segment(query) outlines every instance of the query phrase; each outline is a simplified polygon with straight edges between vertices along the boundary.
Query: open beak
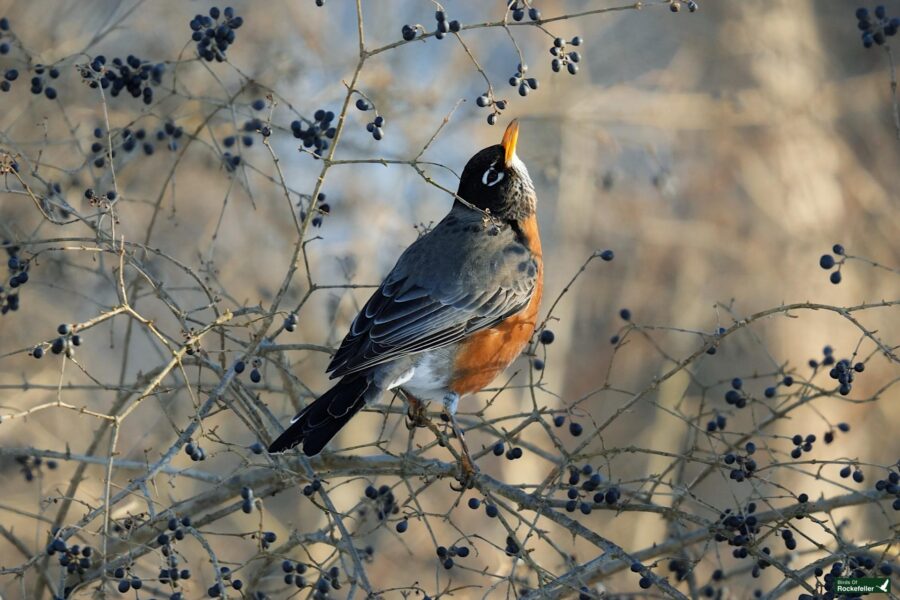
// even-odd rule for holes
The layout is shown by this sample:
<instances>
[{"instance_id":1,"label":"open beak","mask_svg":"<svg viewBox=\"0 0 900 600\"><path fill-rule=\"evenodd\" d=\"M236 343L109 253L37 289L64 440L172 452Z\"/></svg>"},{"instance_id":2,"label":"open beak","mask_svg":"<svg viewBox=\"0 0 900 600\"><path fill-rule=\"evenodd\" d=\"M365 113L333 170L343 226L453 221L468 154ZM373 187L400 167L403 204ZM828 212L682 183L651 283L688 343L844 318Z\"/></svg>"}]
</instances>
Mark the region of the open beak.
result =
<instances>
[{"instance_id":1,"label":"open beak","mask_svg":"<svg viewBox=\"0 0 900 600\"><path fill-rule=\"evenodd\" d=\"M505 165L509 167L515 155L519 129L518 121L514 119L508 126L505 132L501 143L504 149L505 159Z\"/></svg>"}]
</instances>

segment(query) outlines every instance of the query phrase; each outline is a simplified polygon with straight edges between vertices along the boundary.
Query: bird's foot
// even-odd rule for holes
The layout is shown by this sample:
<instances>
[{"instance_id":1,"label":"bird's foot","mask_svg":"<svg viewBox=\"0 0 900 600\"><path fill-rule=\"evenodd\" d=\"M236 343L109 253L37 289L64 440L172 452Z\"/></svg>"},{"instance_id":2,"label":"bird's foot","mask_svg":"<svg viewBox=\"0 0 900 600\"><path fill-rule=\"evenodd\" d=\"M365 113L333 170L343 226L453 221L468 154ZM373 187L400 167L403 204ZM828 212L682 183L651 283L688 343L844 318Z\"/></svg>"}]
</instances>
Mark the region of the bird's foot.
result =
<instances>
[{"instance_id":1,"label":"bird's foot","mask_svg":"<svg viewBox=\"0 0 900 600\"><path fill-rule=\"evenodd\" d=\"M426 405L415 397L407 394L406 398L408 406L406 422L406 426L410 430L421 427L427 427L429 420L427 416Z\"/></svg>"},{"instance_id":2,"label":"bird's foot","mask_svg":"<svg viewBox=\"0 0 900 600\"><path fill-rule=\"evenodd\" d=\"M444 397L444 411L443 415L450 424L453 433L459 441L460 446L460 450L457 473L457 477L460 487L452 489L460 491L474 487L475 481L478 471L472 459L462 430L456 418L456 414L459 401L459 395L455 393L450 393Z\"/></svg>"},{"instance_id":3,"label":"bird's foot","mask_svg":"<svg viewBox=\"0 0 900 600\"><path fill-rule=\"evenodd\" d=\"M464 451L460 456L457 466L458 470L456 477L459 487L450 486L456 491L462 491L474 488L475 481L479 472L467 451Z\"/></svg>"}]
</instances>

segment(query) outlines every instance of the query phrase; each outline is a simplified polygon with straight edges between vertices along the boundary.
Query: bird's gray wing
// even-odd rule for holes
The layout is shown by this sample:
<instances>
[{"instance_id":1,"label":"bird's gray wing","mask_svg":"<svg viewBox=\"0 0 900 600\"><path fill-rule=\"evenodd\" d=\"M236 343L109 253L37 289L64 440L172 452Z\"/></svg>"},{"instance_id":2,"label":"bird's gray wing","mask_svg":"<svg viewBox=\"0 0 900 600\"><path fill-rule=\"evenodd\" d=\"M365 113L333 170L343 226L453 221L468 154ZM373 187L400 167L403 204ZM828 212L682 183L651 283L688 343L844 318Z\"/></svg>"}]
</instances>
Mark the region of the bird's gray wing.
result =
<instances>
[{"instance_id":1,"label":"bird's gray wing","mask_svg":"<svg viewBox=\"0 0 900 600\"><path fill-rule=\"evenodd\" d=\"M483 223L481 215L458 205L429 233L421 237L404 252L383 283L362 308L327 369L332 378L366 370L405 355L421 352L454 343L476 331L491 327L525 307L534 293L538 271L536 260L511 226L502 226L498 233Z\"/></svg>"}]
</instances>

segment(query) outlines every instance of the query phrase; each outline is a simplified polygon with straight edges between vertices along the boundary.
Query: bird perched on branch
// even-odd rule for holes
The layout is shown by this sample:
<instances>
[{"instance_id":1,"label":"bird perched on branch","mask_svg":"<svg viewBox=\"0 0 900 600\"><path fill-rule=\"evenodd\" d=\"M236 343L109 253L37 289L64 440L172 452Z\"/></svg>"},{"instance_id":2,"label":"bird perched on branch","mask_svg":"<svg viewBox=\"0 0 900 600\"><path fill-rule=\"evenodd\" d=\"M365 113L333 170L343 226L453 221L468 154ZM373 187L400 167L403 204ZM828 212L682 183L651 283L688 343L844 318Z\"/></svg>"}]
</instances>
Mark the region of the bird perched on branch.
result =
<instances>
[{"instance_id":1,"label":"bird perched on branch","mask_svg":"<svg viewBox=\"0 0 900 600\"><path fill-rule=\"evenodd\" d=\"M466 480L476 471L455 416L460 398L483 389L519 355L533 334L542 293L543 270L541 245L536 218L536 194L525 164L516 155L519 126L515 120L506 129L501 143L481 150L469 160L461 176L456 200L450 212L430 231L407 248L379 288L360 311L327 369L332 378L340 378L338 383L294 417L289 427L269 446L269 452L282 452L301 444L304 455L315 456L360 409L379 398L384 391L399 388L411 406L411 414L421 410L423 402L440 401L461 444L460 477Z\"/></svg>"}]
</instances>

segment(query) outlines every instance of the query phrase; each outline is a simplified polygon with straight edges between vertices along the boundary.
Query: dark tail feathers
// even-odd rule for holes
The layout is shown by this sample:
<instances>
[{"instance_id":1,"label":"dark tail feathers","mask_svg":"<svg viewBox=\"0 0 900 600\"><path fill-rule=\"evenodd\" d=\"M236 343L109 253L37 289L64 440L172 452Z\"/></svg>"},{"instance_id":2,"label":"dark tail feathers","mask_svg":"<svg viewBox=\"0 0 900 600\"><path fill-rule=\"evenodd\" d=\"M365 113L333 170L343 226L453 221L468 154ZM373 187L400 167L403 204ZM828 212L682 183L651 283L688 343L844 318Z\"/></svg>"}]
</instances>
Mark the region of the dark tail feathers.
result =
<instances>
[{"instance_id":1,"label":"dark tail feathers","mask_svg":"<svg viewBox=\"0 0 900 600\"><path fill-rule=\"evenodd\" d=\"M268 451L274 453L286 451L302 443L302 449L305 455L312 456L317 455L337 433L365 404L370 391L374 391L373 385L365 374L353 374L345 377L292 419L290 426L269 446Z\"/></svg>"}]
</instances>

